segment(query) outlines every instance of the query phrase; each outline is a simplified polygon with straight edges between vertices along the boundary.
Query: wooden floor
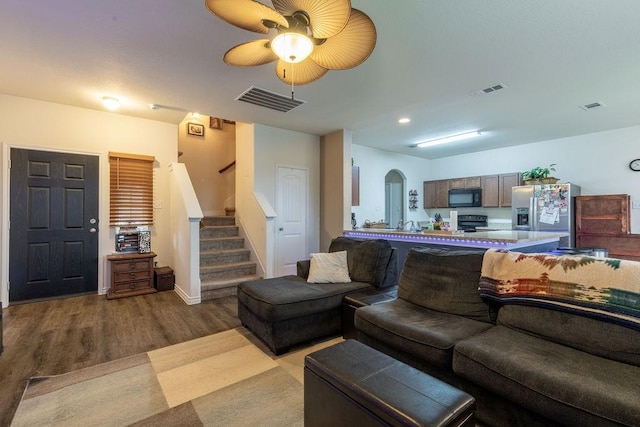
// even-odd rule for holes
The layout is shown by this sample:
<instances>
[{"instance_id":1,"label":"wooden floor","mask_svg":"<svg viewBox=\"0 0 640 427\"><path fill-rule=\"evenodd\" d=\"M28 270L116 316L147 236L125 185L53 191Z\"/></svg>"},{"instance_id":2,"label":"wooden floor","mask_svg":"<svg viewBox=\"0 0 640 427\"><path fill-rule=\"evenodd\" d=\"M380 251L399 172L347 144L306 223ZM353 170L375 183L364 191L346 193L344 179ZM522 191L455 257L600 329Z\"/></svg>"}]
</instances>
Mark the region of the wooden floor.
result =
<instances>
[{"instance_id":1,"label":"wooden floor","mask_svg":"<svg viewBox=\"0 0 640 427\"><path fill-rule=\"evenodd\" d=\"M9 426L28 380L32 376L59 374L190 340L240 326L237 316L237 301L235 296L206 301L201 304L188 306L172 291L112 300L98 295L84 296L11 306L3 310L3 337L4 351L0 356L0 426Z\"/></svg>"}]
</instances>

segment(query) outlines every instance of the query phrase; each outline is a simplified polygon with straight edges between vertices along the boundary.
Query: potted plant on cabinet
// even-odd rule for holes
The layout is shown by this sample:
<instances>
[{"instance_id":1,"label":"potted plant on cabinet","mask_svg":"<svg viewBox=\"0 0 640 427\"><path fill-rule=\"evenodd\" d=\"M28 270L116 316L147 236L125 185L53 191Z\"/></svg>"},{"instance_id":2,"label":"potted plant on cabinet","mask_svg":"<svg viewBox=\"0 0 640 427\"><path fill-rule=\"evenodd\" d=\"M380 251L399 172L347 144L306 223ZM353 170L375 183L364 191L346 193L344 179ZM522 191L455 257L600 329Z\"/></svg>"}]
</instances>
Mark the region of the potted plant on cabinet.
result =
<instances>
[{"instance_id":1,"label":"potted plant on cabinet","mask_svg":"<svg viewBox=\"0 0 640 427\"><path fill-rule=\"evenodd\" d=\"M556 164L554 163L545 168L539 167L535 167L531 170L522 172L522 178L525 184L525 185L546 184L555 184L558 180L557 178L548 176L551 172L556 170L555 168Z\"/></svg>"}]
</instances>

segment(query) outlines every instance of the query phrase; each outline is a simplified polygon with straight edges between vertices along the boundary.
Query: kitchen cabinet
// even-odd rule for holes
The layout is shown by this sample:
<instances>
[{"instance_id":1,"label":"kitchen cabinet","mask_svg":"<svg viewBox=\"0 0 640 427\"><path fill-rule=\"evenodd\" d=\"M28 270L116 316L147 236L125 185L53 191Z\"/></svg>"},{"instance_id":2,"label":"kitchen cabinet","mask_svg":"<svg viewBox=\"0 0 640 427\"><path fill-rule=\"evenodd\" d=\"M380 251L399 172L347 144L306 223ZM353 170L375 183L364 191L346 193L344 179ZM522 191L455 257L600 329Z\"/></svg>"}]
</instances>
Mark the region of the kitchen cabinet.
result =
<instances>
[{"instance_id":1,"label":"kitchen cabinet","mask_svg":"<svg viewBox=\"0 0 640 427\"><path fill-rule=\"evenodd\" d=\"M482 207L488 208L501 207L511 207L512 203L511 198L512 187L521 185L521 176L519 172L479 176L447 179L443 180L424 181L424 209L437 208L444 208L448 207L448 193L449 189L457 189L482 188Z\"/></svg>"},{"instance_id":2,"label":"kitchen cabinet","mask_svg":"<svg viewBox=\"0 0 640 427\"><path fill-rule=\"evenodd\" d=\"M154 272L153 265L153 259L156 255L154 252L141 254L136 253L126 254L118 254L106 256L109 264L111 277L110 289L107 295L107 299L111 299L153 293L157 292L153 285Z\"/></svg>"},{"instance_id":3,"label":"kitchen cabinet","mask_svg":"<svg viewBox=\"0 0 640 427\"><path fill-rule=\"evenodd\" d=\"M437 208L444 208L448 207L448 200L449 180L435 180L433 181L424 181L423 186L424 199L423 203L424 209Z\"/></svg>"},{"instance_id":4,"label":"kitchen cabinet","mask_svg":"<svg viewBox=\"0 0 640 427\"><path fill-rule=\"evenodd\" d=\"M461 178L449 179L449 189L460 189L477 188L481 188L481 177L477 176L478 177L469 177Z\"/></svg>"},{"instance_id":5,"label":"kitchen cabinet","mask_svg":"<svg viewBox=\"0 0 640 427\"><path fill-rule=\"evenodd\" d=\"M516 186L520 186L522 184L521 175L518 171L514 173L504 174L499 174L499 207L512 207L512 188Z\"/></svg>"},{"instance_id":6,"label":"kitchen cabinet","mask_svg":"<svg viewBox=\"0 0 640 427\"><path fill-rule=\"evenodd\" d=\"M437 190L436 181L424 181L423 186L423 207L426 209L434 208L437 207Z\"/></svg>"},{"instance_id":7,"label":"kitchen cabinet","mask_svg":"<svg viewBox=\"0 0 640 427\"><path fill-rule=\"evenodd\" d=\"M354 206L359 206L359 185L360 181L359 176L359 166L352 166L352 201L351 205Z\"/></svg>"},{"instance_id":8,"label":"kitchen cabinet","mask_svg":"<svg viewBox=\"0 0 640 427\"><path fill-rule=\"evenodd\" d=\"M500 192L500 185L499 175L489 175L481 177L482 201L482 207L500 207L500 200L499 196Z\"/></svg>"},{"instance_id":9,"label":"kitchen cabinet","mask_svg":"<svg viewBox=\"0 0 640 427\"><path fill-rule=\"evenodd\" d=\"M440 180L436 182L437 196L437 204L436 208L447 208L449 205L448 190L449 192L449 180Z\"/></svg>"},{"instance_id":10,"label":"kitchen cabinet","mask_svg":"<svg viewBox=\"0 0 640 427\"><path fill-rule=\"evenodd\" d=\"M640 261L640 235L630 233L630 213L629 209L630 201L629 195L624 194L612 195L576 196L576 247L607 249L609 257Z\"/></svg>"}]
</instances>

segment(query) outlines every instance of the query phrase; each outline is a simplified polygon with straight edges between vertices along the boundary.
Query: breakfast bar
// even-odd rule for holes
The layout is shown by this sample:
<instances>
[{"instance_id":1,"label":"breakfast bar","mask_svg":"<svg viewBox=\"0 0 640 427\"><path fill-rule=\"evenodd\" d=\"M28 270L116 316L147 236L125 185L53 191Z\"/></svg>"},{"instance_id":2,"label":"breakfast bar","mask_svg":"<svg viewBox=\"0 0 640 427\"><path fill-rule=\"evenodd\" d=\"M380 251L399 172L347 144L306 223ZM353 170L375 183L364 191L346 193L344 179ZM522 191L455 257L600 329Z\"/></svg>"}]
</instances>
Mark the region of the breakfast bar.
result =
<instances>
[{"instance_id":1,"label":"breakfast bar","mask_svg":"<svg viewBox=\"0 0 640 427\"><path fill-rule=\"evenodd\" d=\"M343 236L359 239L385 239L393 242L392 245L397 249L399 266L403 264L407 252L410 248L418 246L465 249L484 251L491 248L519 251L524 253L547 252L554 250L558 247L561 238L568 236L566 232L542 232L507 230L478 231L473 232L434 230L424 230L420 232L412 232L389 229L360 228L343 232Z\"/></svg>"}]
</instances>

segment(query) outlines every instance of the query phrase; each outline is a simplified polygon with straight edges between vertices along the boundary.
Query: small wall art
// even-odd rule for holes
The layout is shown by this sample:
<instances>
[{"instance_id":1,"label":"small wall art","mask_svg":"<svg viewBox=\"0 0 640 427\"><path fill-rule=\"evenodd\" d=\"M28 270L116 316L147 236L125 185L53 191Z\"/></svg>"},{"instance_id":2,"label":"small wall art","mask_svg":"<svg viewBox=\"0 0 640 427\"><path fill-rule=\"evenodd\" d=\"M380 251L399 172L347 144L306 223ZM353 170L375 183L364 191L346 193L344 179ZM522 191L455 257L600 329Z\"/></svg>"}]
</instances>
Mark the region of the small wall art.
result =
<instances>
[{"instance_id":1,"label":"small wall art","mask_svg":"<svg viewBox=\"0 0 640 427\"><path fill-rule=\"evenodd\" d=\"M190 135L200 136L204 136L204 125L199 123L196 123L190 122L188 123L187 124L187 133Z\"/></svg>"},{"instance_id":2,"label":"small wall art","mask_svg":"<svg viewBox=\"0 0 640 427\"><path fill-rule=\"evenodd\" d=\"M210 117L210 128L213 129L222 130L223 126L223 119L218 117Z\"/></svg>"}]
</instances>

